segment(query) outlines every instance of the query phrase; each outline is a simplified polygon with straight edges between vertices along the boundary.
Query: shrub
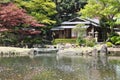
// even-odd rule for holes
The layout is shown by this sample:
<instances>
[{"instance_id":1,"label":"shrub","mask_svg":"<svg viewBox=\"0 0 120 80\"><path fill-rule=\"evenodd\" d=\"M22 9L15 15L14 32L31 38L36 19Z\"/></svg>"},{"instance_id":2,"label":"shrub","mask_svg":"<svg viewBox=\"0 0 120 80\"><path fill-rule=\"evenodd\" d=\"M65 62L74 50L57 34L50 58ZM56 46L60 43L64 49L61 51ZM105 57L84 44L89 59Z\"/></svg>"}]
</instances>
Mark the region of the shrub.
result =
<instances>
[{"instance_id":1,"label":"shrub","mask_svg":"<svg viewBox=\"0 0 120 80\"><path fill-rule=\"evenodd\" d=\"M116 41L117 43L117 37L119 36L112 36L114 37L110 37L112 38L110 39L113 44L115 44Z\"/></svg>"},{"instance_id":2,"label":"shrub","mask_svg":"<svg viewBox=\"0 0 120 80\"><path fill-rule=\"evenodd\" d=\"M55 39L53 42L53 44L64 43L76 43L76 39Z\"/></svg>"},{"instance_id":3,"label":"shrub","mask_svg":"<svg viewBox=\"0 0 120 80\"><path fill-rule=\"evenodd\" d=\"M116 42L115 45L120 45L120 40Z\"/></svg>"},{"instance_id":4,"label":"shrub","mask_svg":"<svg viewBox=\"0 0 120 80\"><path fill-rule=\"evenodd\" d=\"M114 36L110 39L112 43L116 45L120 45L120 36Z\"/></svg>"},{"instance_id":5,"label":"shrub","mask_svg":"<svg viewBox=\"0 0 120 80\"><path fill-rule=\"evenodd\" d=\"M107 44L107 47L112 47L113 44L110 42L105 43Z\"/></svg>"},{"instance_id":6,"label":"shrub","mask_svg":"<svg viewBox=\"0 0 120 80\"><path fill-rule=\"evenodd\" d=\"M93 47L95 44L95 39L89 39L91 40L87 39L86 40L86 46Z\"/></svg>"},{"instance_id":7,"label":"shrub","mask_svg":"<svg viewBox=\"0 0 120 80\"><path fill-rule=\"evenodd\" d=\"M76 41L76 42L78 45L85 44L85 39L84 39L80 37L78 37Z\"/></svg>"},{"instance_id":8,"label":"shrub","mask_svg":"<svg viewBox=\"0 0 120 80\"><path fill-rule=\"evenodd\" d=\"M42 43L42 40L37 38L34 39L33 40L32 38L31 43L35 44L39 44Z\"/></svg>"},{"instance_id":9,"label":"shrub","mask_svg":"<svg viewBox=\"0 0 120 80\"><path fill-rule=\"evenodd\" d=\"M9 45L12 45L17 43L17 40L16 39L8 38L4 38L6 39L1 39L1 43L7 45L5 44Z\"/></svg>"}]
</instances>

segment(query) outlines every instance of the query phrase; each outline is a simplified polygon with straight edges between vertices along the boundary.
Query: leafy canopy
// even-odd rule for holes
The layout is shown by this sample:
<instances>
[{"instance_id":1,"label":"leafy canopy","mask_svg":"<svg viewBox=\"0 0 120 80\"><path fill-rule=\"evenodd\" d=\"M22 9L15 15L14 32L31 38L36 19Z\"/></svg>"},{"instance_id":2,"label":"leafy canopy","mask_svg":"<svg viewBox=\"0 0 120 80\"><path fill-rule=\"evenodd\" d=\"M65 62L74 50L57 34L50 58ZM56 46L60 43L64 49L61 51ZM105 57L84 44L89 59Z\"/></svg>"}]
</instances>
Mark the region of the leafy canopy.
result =
<instances>
[{"instance_id":1,"label":"leafy canopy","mask_svg":"<svg viewBox=\"0 0 120 80\"><path fill-rule=\"evenodd\" d=\"M54 15L58 12L55 10L56 6L55 3L50 0L15 0L16 3L23 8L27 10L27 12L36 18L39 22L50 25L56 23L55 19L54 21Z\"/></svg>"},{"instance_id":2,"label":"leafy canopy","mask_svg":"<svg viewBox=\"0 0 120 80\"><path fill-rule=\"evenodd\" d=\"M108 18L113 18L113 17L118 15L119 10L120 6L119 7L120 1L120 0L88 0L88 4L84 7L85 8L80 11L82 14L82 16L87 17L97 17L95 16L100 17L104 17L104 16Z\"/></svg>"},{"instance_id":3,"label":"leafy canopy","mask_svg":"<svg viewBox=\"0 0 120 80\"><path fill-rule=\"evenodd\" d=\"M78 16L77 12L79 12L80 8L84 8L82 7L86 4L87 0L53 0L56 4L56 9L58 13L57 14L56 18L58 22L61 22L71 19ZM60 23L58 23L58 24L59 24Z\"/></svg>"},{"instance_id":4,"label":"leafy canopy","mask_svg":"<svg viewBox=\"0 0 120 80\"><path fill-rule=\"evenodd\" d=\"M4 28L11 29L17 26L24 27L24 25L33 26L42 26L42 24L39 24L32 16L28 15L24 9L20 8L16 5L13 3L3 3L5 4L0 4L0 28Z\"/></svg>"},{"instance_id":5,"label":"leafy canopy","mask_svg":"<svg viewBox=\"0 0 120 80\"><path fill-rule=\"evenodd\" d=\"M85 8L81 10L80 13L81 15L82 13L82 17L86 17L84 18L88 17L92 18L91 17L93 18L94 17L99 17L101 20L102 18L106 19L108 24L112 27L115 25L115 19L116 17L120 17L120 8L119 3L120 5L120 0L88 0L88 4L84 7Z\"/></svg>"}]
</instances>

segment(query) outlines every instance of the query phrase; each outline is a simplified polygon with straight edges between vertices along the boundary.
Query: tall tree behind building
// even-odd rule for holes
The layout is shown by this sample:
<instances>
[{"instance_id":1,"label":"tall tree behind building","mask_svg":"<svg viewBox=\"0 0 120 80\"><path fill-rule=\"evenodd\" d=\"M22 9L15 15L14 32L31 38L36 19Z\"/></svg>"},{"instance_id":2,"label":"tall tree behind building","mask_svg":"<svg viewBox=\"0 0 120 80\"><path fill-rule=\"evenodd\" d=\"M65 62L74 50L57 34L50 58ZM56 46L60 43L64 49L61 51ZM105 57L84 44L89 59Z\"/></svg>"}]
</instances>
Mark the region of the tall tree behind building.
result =
<instances>
[{"instance_id":1,"label":"tall tree behind building","mask_svg":"<svg viewBox=\"0 0 120 80\"><path fill-rule=\"evenodd\" d=\"M56 5L56 9L58 13L57 12L56 18L58 22L58 24L62 22L63 21L65 21L78 16L77 12L82 8L83 8L86 3L87 5L87 0L52 0L54 1Z\"/></svg>"}]
</instances>

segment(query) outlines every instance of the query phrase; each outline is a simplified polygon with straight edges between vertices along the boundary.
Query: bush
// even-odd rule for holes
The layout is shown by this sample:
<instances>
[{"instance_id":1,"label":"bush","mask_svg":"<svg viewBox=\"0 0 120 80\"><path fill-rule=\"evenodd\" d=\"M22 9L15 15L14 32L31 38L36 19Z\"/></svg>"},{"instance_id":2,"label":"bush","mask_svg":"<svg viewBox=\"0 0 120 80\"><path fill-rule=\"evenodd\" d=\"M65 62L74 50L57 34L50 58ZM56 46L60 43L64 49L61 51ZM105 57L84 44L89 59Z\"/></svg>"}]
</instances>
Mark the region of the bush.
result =
<instances>
[{"instance_id":1,"label":"bush","mask_svg":"<svg viewBox=\"0 0 120 80\"><path fill-rule=\"evenodd\" d=\"M53 44L64 43L76 43L76 39L55 39L53 42Z\"/></svg>"},{"instance_id":2,"label":"bush","mask_svg":"<svg viewBox=\"0 0 120 80\"><path fill-rule=\"evenodd\" d=\"M8 38L4 38L6 39L1 39L1 43L5 45L12 45L17 44L17 40L16 39Z\"/></svg>"},{"instance_id":3,"label":"bush","mask_svg":"<svg viewBox=\"0 0 120 80\"><path fill-rule=\"evenodd\" d=\"M114 36L110 39L112 43L116 45L120 45L120 36Z\"/></svg>"},{"instance_id":4,"label":"bush","mask_svg":"<svg viewBox=\"0 0 120 80\"><path fill-rule=\"evenodd\" d=\"M112 36L114 37L110 37L112 38L110 39L113 44L115 44L117 41L117 37L119 36Z\"/></svg>"},{"instance_id":5,"label":"bush","mask_svg":"<svg viewBox=\"0 0 120 80\"><path fill-rule=\"evenodd\" d=\"M116 42L115 45L120 45L120 40Z\"/></svg>"},{"instance_id":6,"label":"bush","mask_svg":"<svg viewBox=\"0 0 120 80\"><path fill-rule=\"evenodd\" d=\"M86 39L86 46L92 47L95 46L95 39Z\"/></svg>"},{"instance_id":7,"label":"bush","mask_svg":"<svg viewBox=\"0 0 120 80\"><path fill-rule=\"evenodd\" d=\"M105 43L107 44L107 47L112 47L113 44L110 42Z\"/></svg>"},{"instance_id":8,"label":"bush","mask_svg":"<svg viewBox=\"0 0 120 80\"><path fill-rule=\"evenodd\" d=\"M38 44L42 43L42 40L37 38L33 39L31 41L32 44Z\"/></svg>"},{"instance_id":9,"label":"bush","mask_svg":"<svg viewBox=\"0 0 120 80\"><path fill-rule=\"evenodd\" d=\"M84 39L80 37L78 37L76 41L77 44L80 45L85 44L85 39Z\"/></svg>"}]
</instances>

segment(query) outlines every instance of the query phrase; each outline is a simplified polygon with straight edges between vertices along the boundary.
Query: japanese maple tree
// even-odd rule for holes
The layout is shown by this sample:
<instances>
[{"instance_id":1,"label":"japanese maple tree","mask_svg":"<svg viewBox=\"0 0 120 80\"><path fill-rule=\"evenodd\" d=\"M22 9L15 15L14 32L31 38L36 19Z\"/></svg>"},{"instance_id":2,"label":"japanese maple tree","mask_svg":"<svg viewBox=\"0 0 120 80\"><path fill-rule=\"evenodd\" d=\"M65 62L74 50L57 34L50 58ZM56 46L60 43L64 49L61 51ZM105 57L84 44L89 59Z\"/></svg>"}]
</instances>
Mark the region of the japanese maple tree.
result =
<instances>
[{"instance_id":1,"label":"japanese maple tree","mask_svg":"<svg viewBox=\"0 0 120 80\"><path fill-rule=\"evenodd\" d=\"M3 44L7 42L15 43L14 44L15 46L18 42L19 44L24 43L26 42L24 42L26 37L28 37L28 35L31 36L31 37L28 42L29 42L36 38L35 36L36 34L40 35L41 31L42 30L38 27L41 27L45 25L38 23L38 21L34 19L35 18L27 14L27 12L23 9L19 7L15 4L11 2L7 2L9 3L1 3L0 6L0 32L3 32L1 33L5 36L1 37L1 42L2 40L1 44Z\"/></svg>"},{"instance_id":2,"label":"japanese maple tree","mask_svg":"<svg viewBox=\"0 0 120 80\"><path fill-rule=\"evenodd\" d=\"M0 28L4 28L11 29L17 26L24 27L23 25L31 26L36 27L43 26L43 25L38 23L32 16L28 15L24 9L18 7L18 6L13 3L3 3L5 4L0 4Z\"/></svg>"}]
</instances>

